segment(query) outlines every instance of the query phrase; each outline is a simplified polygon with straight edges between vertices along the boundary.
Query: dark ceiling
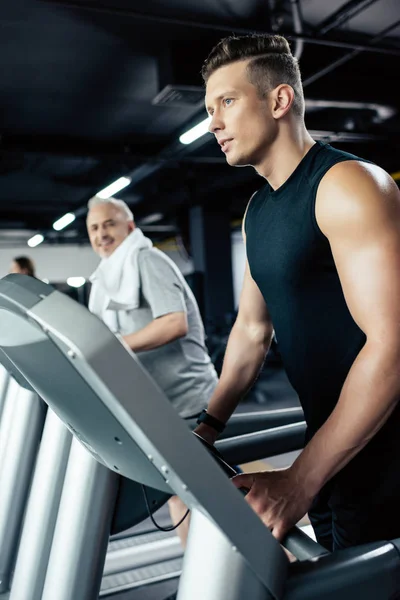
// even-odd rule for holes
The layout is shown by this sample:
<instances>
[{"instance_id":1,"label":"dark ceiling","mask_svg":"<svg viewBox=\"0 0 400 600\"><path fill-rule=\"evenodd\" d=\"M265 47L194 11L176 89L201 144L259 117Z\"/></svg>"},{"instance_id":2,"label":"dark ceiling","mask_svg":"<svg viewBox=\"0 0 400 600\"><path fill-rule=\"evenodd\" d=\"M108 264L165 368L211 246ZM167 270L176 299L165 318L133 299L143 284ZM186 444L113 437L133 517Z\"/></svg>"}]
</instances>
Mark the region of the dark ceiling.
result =
<instances>
[{"instance_id":1,"label":"dark ceiling","mask_svg":"<svg viewBox=\"0 0 400 600\"><path fill-rule=\"evenodd\" d=\"M84 216L86 203L95 193L123 175L132 178L131 185L117 195L132 207L138 222L154 240L172 236L186 226L188 207L197 204L217 205L230 213L232 220L240 219L251 193L260 186L260 179L251 168L233 169L227 166L221 151L209 133L187 147L178 142L179 135L205 117L200 69L203 61L216 41L230 33L278 32L287 36L300 60L307 102L306 123L316 139L328 140L338 147L377 162L391 173L400 171L400 93L398 83L400 52L400 0L146 0L16 0L0 3L1 52L0 57L0 242L3 247L25 242L32 233L41 232L49 243L86 243ZM59 233L52 230L52 223L67 212L77 212L77 221ZM156 213L160 220L145 224Z\"/></svg>"}]
</instances>

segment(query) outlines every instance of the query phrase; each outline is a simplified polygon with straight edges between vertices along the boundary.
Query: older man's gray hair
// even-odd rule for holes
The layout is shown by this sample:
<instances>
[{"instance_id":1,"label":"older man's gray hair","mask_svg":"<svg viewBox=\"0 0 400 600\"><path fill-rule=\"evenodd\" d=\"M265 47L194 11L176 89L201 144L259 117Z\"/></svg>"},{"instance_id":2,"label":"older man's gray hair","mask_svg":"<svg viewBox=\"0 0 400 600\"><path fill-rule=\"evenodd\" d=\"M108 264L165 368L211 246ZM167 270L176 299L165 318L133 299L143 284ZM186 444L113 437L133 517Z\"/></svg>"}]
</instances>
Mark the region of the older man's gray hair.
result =
<instances>
[{"instance_id":1,"label":"older man's gray hair","mask_svg":"<svg viewBox=\"0 0 400 600\"><path fill-rule=\"evenodd\" d=\"M123 213L126 217L126 221L134 221L134 216L128 205L122 200L112 197L106 198L102 198L98 196L95 196L89 200L88 204L88 208L89 212L94 206L110 204L114 206Z\"/></svg>"}]
</instances>

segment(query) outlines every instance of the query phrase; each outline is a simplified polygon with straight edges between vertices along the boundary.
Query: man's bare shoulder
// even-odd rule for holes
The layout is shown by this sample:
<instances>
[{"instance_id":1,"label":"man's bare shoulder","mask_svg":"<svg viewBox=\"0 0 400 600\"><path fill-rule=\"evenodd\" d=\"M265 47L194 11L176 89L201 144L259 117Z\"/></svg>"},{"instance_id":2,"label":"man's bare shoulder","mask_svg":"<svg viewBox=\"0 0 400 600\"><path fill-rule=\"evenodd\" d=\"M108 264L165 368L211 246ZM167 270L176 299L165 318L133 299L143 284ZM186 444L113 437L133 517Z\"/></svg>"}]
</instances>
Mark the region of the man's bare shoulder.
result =
<instances>
[{"instance_id":1,"label":"man's bare shoulder","mask_svg":"<svg viewBox=\"0 0 400 600\"><path fill-rule=\"evenodd\" d=\"M361 161L352 160L339 163L331 168L322 179L318 189L316 205L316 216L319 226L324 233L334 231L336 227L364 226L369 223L389 219L400 219L400 191L391 176L383 169L377 165Z\"/></svg>"}]
</instances>

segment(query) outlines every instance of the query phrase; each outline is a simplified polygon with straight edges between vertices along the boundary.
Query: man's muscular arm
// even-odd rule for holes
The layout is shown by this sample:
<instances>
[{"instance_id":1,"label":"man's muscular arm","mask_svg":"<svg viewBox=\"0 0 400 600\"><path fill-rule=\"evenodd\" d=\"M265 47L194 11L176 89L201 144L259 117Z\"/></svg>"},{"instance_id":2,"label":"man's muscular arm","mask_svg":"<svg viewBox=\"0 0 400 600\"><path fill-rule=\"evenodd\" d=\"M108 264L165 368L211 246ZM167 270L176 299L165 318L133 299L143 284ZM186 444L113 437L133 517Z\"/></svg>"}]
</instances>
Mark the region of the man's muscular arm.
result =
<instances>
[{"instance_id":1,"label":"man's muscular arm","mask_svg":"<svg viewBox=\"0 0 400 600\"><path fill-rule=\"evenodd\" d=\"M223 422L227 421L233 413L239 402L254 382L258 375L263 363L271 341L273 331L264 300L251 275L247 264L237 319L231 331L226 350L221 375L217 386L212 396L207 409L210 414ZM213 444L219 434L214 429L204 424L200 424L194 431Z\"/></svg>"},{"instance_id":2,"label":"man's muscular arm","mask_svg":"<svg viewBox=\"0 0 400 600\"><path fill-rule=\"evenodd\" d=\"M273 330L271 319L264 299L257 285L251 275L247 260L239 305L238 315L230 334L225 355L220 379L208 405L208 412L213 416L224 422L228 420L242 398L252 385L259 374L272 340ZM211 443L215 443L218 433L211 427L202 423L194 431ZM243 238L246 242L245 230L245 216L243 222Z\"/></svg>"},{"instance_id":3,"label":"man's muscular arm","mask_svg":"<svg viewBox=\"0 0 400 600\"><path fill-rule=\"evenodd\" d=\"M312 499L326 482L345 466L381 428L395 408L400 398L400 301L400 192L390 176L378 167L353 161L336 164L321 181L317 197L316 218L321 230L329 240L347 304L354 320L366 335L366 342L356 359L344 383L338 403L330 416L290 468L285 471L258 476L247 499L279 540L307 511ZM249 484L245 476L237 476L237 486Z\"/></svg>"},{"instance_id":4,"label":"man's muscular arm","mask_svg":"<svg viewBox=\"0 0 400 600\"><path fill-rule=\"evenodd\" d=\"M317 219L321 229L329 240L347 304L354 320L366 335L366 343L354 363L346 379L337 405L331 416L319 432L297 467L310 467L307 478L311 486L319 488L355 456L379 430L391 414L400 398L400 379L399 375L400 351L400 193L392 179L378 167L352 161L339 164L331 169L321 187L321 196L317 203ZM319 454L318 464L309 460L309 453L316 450Z\"/></svg>"}]
</instances>

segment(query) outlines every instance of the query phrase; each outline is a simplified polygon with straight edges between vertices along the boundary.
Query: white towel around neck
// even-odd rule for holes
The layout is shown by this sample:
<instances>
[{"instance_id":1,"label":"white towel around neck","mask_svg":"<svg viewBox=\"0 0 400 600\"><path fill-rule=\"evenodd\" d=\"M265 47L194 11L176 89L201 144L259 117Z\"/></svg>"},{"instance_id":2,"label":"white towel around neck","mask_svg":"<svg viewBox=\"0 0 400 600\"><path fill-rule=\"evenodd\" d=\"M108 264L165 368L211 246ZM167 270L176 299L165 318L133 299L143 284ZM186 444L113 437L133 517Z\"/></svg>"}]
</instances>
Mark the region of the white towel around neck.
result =
<instances>
[{"instance_id":1,"label":"white towel around neck","mask_svg":"<svg viewBox=\"0 0 400 600\"><path fill-rule=\"evenodd\" d=\"M99 265L90 278L92 285L89 302L89 310L104 319L103 309L112 311L123 310L131 310L139 307L140 291L140 282L138 264L138 254L142 249L151 248L153 244L149 238L145 237L142 231L137 226L109 257L102 259Z\"/></svg>"}]
</instances>

